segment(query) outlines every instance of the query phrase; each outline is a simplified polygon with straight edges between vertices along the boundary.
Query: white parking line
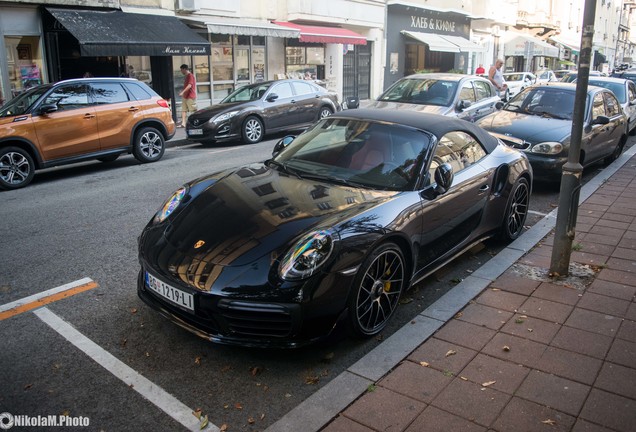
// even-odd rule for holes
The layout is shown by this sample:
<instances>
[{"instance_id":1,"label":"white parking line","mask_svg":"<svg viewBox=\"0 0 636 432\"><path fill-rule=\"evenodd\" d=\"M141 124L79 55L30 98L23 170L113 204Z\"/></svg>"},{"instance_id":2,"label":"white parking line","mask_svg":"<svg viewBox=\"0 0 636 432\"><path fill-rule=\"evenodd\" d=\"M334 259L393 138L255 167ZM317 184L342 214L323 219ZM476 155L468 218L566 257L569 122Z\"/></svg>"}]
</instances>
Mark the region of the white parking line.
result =
<instances>
[{"instance_id":1,"label":"white parking line","mask_svg":"<svg viewBox=\"0 0 636 432\"><path fill-rule=\"evenodd\" d=\"M127 385L167 414L190 431L200 431L200 422L193 414L193 410L112 355L77 330L68 323L45 307L34 311L35 315L54 330L100 365ZM219 432L219 428L212 424L208 424L206 431Z\"/></svg>"},{"instance_id":2,"label":"white parking line","mask_svg":"<svg viewBox=\"0 0 636 432\"><path fill-rule=\"evenodd\" d=\"M544 217L548 215L547 213L544 213L532 210L528 210L528 214L532 214L537 215Z\"/></svg>"}]
</instances>

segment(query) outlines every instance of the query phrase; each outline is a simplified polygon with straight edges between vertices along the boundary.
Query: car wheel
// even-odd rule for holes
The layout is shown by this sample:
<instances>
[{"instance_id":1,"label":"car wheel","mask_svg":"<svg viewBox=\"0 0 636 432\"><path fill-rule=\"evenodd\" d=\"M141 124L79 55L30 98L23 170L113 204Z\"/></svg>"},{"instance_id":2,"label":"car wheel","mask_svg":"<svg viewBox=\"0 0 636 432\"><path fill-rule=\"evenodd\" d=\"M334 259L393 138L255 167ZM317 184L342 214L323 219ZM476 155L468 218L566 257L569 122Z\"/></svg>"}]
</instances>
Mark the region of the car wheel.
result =
<instances>
[{"instance_id":1,"label":"car wheel","mask_svg":"<svg viewBox=\"0 0 636 432\"><path fill-rule=\"evenodd\" d=\"M121 154L116 154L114 155L110 155L102 157L97 158L98 161L106 163L115 161L116 160L117 160L120 155Z\"/></svg>"},{"instance_id":2,"label":"car wheel","mask_svg":"<svg viewBox=\"0 0 636 432\"><path fill-rule=\"evenodd\" d=\"M523 230L528 211L530 192L529 182L524 178L520 178L515 184L509 197L507 206L499 237L503 240L507 241L511 241L519 237Z\"/></svg>"},{"instance_id":3,"label":"car wheel","mask_svg":"<svg viewBox=\"0 0 636 432\"><path fill-rule=\"evenodd\" d=\"M156 129L152 127L143 127L136 133L133 146L133 154L136 159L142 163L146 163L158 161L163 156L165 149L164 139L161 133Z\"/></svg>"},{"instance_id":4,"label":"car wheel","mask_svg":"<svg viewBox=\"0 0 636 432\"><path fill-rule=\"evenodd\" d=\"M263 128L263 123L257 117L251 116L245 120L243 124L242 133L243 139L246 143L253 144L261 141L263 137L264 133Z\"/></svg>"},{"instance_id":5,"label":"car wheel","mask_svg":"<svg viewBox=\"0 0 636 432\"><path fill-rule=\"evenodd\" d=\"M7 147L0 149L0 187L7 190L20 188L29 184L32 180L34 175L35 165L31 156L23 149L16 147Z\"/></svg>"},{"instance_id":6,"label":"car wheel","mask_svg":"<svg viewBox=\"0 0 636 432\"><path fill-rule=\"evenodd\" d=\"M326 107L322 107L320 111L320 119L327 117L333 114L333 112L331 108L324 106Z\"/></svg>"},{"instance_id":7,"label":"car wheel","mask_svg":"<svg viewBox=\"0 0 636 432\"><path fill-rule=\"evenodd\" d=\"M626 141L626 137L624 135L619 141L611 155L606 157L604 160L604 165L608 165L615 161L620 156L623 151L624 146Z\"/></svg>"},{"instance_id":8,"label":"car wheel","mask_svg":"<svg viewBox=\"0 0 636 432\"><path fill-rule=\"evenodd\" d=\"M353 335L359 337L371 337L381 332L386 326L397 307L401 293L407 282L404 259L400 248L395 244L390 242L379 246L367 257L361 266L354 280L353 288L348 301L349 315L349 328Z\"/></svg>"}]
</instances>

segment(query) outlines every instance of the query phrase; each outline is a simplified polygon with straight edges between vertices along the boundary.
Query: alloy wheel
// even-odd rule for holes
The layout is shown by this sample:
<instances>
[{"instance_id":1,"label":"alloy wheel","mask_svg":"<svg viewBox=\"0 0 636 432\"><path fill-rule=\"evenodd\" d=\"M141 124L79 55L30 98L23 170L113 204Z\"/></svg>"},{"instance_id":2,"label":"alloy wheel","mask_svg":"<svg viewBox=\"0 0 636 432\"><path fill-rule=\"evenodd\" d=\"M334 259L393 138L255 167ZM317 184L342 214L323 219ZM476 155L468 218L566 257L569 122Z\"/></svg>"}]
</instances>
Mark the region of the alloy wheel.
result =
<instances>
[{"instance_id":1,"label":"alloy wheel","mask_svg":"<svg viewBox=\"0 0 636 432\"><path fill-rule=\"evenodd\" d=\"M140 139L140 149L143 154L149 159L154 159L161 153L163 146L163 141L159 134L152 130L144 132Z\"/></svg>"},{"instance_id":2,"label":"alloy wheel","mask_svg":"<svg viewBox=\"0 0 636 432\"><path fill-rule=\"evenodd\" d=\"M355 317L357 321L357 325L364 334L371 335L375 334L383 329L397 307L404 282L404 264L402 256L395 249L388 249L379 254L368 267L362 279L357 295L355 306Z\"/></svg>"},{"instance_id":3,"label":"alloy wheel","mask_svg":"<svg viewBox=\"0 0 636 432\"><path fill-rule=\"evenodd\" d=\"M245 134L249 141L256 142L260 140L262 133L262 128L261 124L258 120L254 119L249 119L245 125Z\"/></svg>"},{"instance_id":4,"label":"alloy wheel","mask_svg":"<svg viewBox=\"0 0 636 432\"><path fill-rule=\"evenodd\" d=\"M7 152L0 157L0 179L8 185L15 186L27 181L32 171L32 168L29 160L23 155L17 152Z\"/></svg>"},{"instance_id":5,"label":"alloy wheel","mask_svg":"<svg viewBox=\"0 0 636 432\"><path fill-rule=\"evenodd\" d=\"M520 179L513 193L507 218L506 225L506 235L511 239L518 237L522 230L525 222L528 210L529 198L530 193L528 183L524 179Z\"/></svg>"}]
</instances>

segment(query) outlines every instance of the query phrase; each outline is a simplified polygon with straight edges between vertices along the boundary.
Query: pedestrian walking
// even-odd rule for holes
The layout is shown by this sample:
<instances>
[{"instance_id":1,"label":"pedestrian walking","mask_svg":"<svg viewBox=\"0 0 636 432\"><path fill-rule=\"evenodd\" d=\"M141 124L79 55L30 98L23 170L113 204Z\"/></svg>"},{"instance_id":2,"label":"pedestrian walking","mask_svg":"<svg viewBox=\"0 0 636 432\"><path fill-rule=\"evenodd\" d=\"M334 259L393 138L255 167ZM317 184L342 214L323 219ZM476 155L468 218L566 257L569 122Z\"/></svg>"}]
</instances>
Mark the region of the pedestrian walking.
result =
<instances>
[{"instance_id":1,"label":"pedestrian walking","mask_svg":"<svg viewBox=\"0 0 636 432\"><path fill-rule=\"evenodd\" d=\"M187 64L183 64L180 66L180 70L184 77L184 85L183 89L179 94L182 98L182 119L181 124L177 127L185 127L188 115L196 111L196 81L194 75L191 73Z\"/></svg>"},{"instance_id":2,"label":"pedestrian walking","mask_svg":"<svg viewBox=\"0 0 636 432\"><path fill-rule=\"evenodd\" d=\"M495 65L491 66L488 74L488 78L496 88L500 97L505 93L508 86L505 82L502 69L504 62L502 59L496 59Z\"/></svg>"}]
</instances>

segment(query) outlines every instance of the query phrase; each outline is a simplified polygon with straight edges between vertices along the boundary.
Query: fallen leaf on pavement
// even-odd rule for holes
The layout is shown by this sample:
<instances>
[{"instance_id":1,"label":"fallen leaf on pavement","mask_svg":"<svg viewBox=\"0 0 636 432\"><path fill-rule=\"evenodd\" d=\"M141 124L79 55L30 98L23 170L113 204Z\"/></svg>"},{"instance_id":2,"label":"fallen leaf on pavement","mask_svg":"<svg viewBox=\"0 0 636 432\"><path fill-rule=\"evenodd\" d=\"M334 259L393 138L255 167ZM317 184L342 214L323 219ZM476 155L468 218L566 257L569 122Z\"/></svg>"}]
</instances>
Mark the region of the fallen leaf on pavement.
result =
<instances>
[{"instance_id":1,"label":"fallen leaf on pavement","mask_svg":"<svg viewBox=\"0 0 636 432\"><path fill-rule=\"evenodd\" d=\"M265 418L265 414L263 412L260 416L260 420L263 420Z\"/></svg>"},{"instance_id":2,"label":"fallen leaf on pavement","mask_svg":"<svg viewBox=\"0 0 636 432\"><path fill-rule=\"evenodd\" d=\"M198 419L202 418L201 417L202 411L199 407L192 412L192 414Z\"/></svg>"},{"instance_id":3,"label":"fallen leaf on pavement","mask_svg":"<svg viewBox=\"0 0 636 432\"><path fill-rule=\"evenodd\" d=\"M202 430L207 427L209 423L207 414L201 418L200 429L201 430Z\"/></svg>"},{"instance_id":4,"label":"fallen leaf on pavement","mask_svg":"<svg viewBox=\"0 0 636 432\"><path fill-rule=\"evenodd\" d=\"M24 386L24 390L27 390L31 388L33 384L28 384Z\"/></svg>"},{"instance_id":5,"label":"fallen leaf on pavement","mask_svg":"<svg viewBox=\"0 0 636 432\"><path fill-rule=\"evenodd\" d=\"M248 421L249 424L251 424L255 423L255 419L251 417L249 417L247 421Z\"/></svg>"},{"instance_id":6,"label":"fallen leaf on pavement","mask_svg":"<svg viewBox=\"0 0 636 432\"><path fill-rule=\"evenodd\" d=\"M429 363L424 361L420 362L420 365L424 367L428 367L429 365Z\"/></svg>"},{"instance_id":7,"label":"fallen leaf on pavement","mask_svg":"<svg viewBox=\"0 0 636 432\"><path fill-rule=\"evenodd\" d=\"M319 376L311 375L305 377L305 383L309 385L313 385L318 383L320 379L320 377Z\"/></svg>"},{"instance_id":8,"label":"fallen leaf on pavement","mask_svg":"<svg viewBox=\"0 0 636 432\"><path fill-rule=\"evenodd\" d=\"M194 361L196 365L200 365L201 363L201 356L197 356Z\"/></svg>"},{"instance_id":9,"label":"fallen leaf on pavement","mask_svg":"<svg viewBox=\"0 0 636 432\"><path fill-rule=\"evenodd\" d=\"M449 350L445 355L445 357L448 357L456 354L457 352L454 350Z\"/></svg>"},{"instance_id":10,"label":"fallen leaf on pavement","mask_svg":"<svg viewBox=\"0 0 636 432\"><path fill-rule=\"evenodd\" d=\"M502 347L503 351L508 352L510 351L510 347L506 345Z\"/></svg>"},{"instance_id":11,"label":"fallen leaf on pavement","mask_svg":"<svg viewBox=\"0 0 636 432\"><path fill-rule=\"evenodd\" d=\"M243 408L241 404L237 402L238 403L235 403L234 407L236 408L234 409L240 410L244 409Z\"/></svg>"},{"instance_id":12,"label":"fallen leaf on pavement","mask_svg":"<svg viewBox=\"0 0 636 432\"><path fill-rule=\"evenodd\" d=\"M466 377L460 376L460 379L466 381L468 380Z\"/></svg>"},{"instance_id":13,"label":"fallen leaf on pavement","mask_svg":"<svg viewBox=\"0 0 636 432\"><path fill-rule=\"evenodd\" d=\"M252 376L256 376L260 374L262 372L262 368L260 367L254 367L250 369L250 372Z\"/></svg>"},{"instance_id":14,"label":"fallen leaf on pavement","mask_svg":"<svg viewBox=\"0 0 636 432\"><path fill-rule=\"evenodd\" d=\"M453 317L456 319L461 318L463 314L463 312L459 312Z\"/></svg>"},{"instance_id":15,"label":"fallen leaf on pavement","mask_svg":"<svg viewBox=\"0 0 636 432\"><path fill-rule=\"evenodd\" d=\"M543 424L554 425L557 423L556 421L551 419L547 419L547 420L542 421Z\"/></svg>"},{"instance_id":16,"label":"fallen leaf on pavement","mask_svg":"<svg viewBox=\"0 0 636 432\"><path fill-rule=\"evenodd\" d=\"M131 314L133 314L137 313L138 309L136 308L131 308L130 310Z\"/></svg>"},{"instance_id":17,"label":"fallen leaf on pavement","mask_svg":"<svg viewBox=\"0 0 636 432\"><path fill-rule=\"evenodd\" d=\"M484 387L487 387L492 385L496 383L496 381L487 381L489 382L482 383L483 388Z\"/></svg>"},{"instance_id":18,"label":"fallen leaf on pavement","mask_svg":"<svg viewBox=\"0 0 636 432\"><path fill-rule=\"evenodd\" d=\"M220 428L220 432L224 432L228 430L228 425L226 424L222 424Z\"/></svg>"}]
</instances>

